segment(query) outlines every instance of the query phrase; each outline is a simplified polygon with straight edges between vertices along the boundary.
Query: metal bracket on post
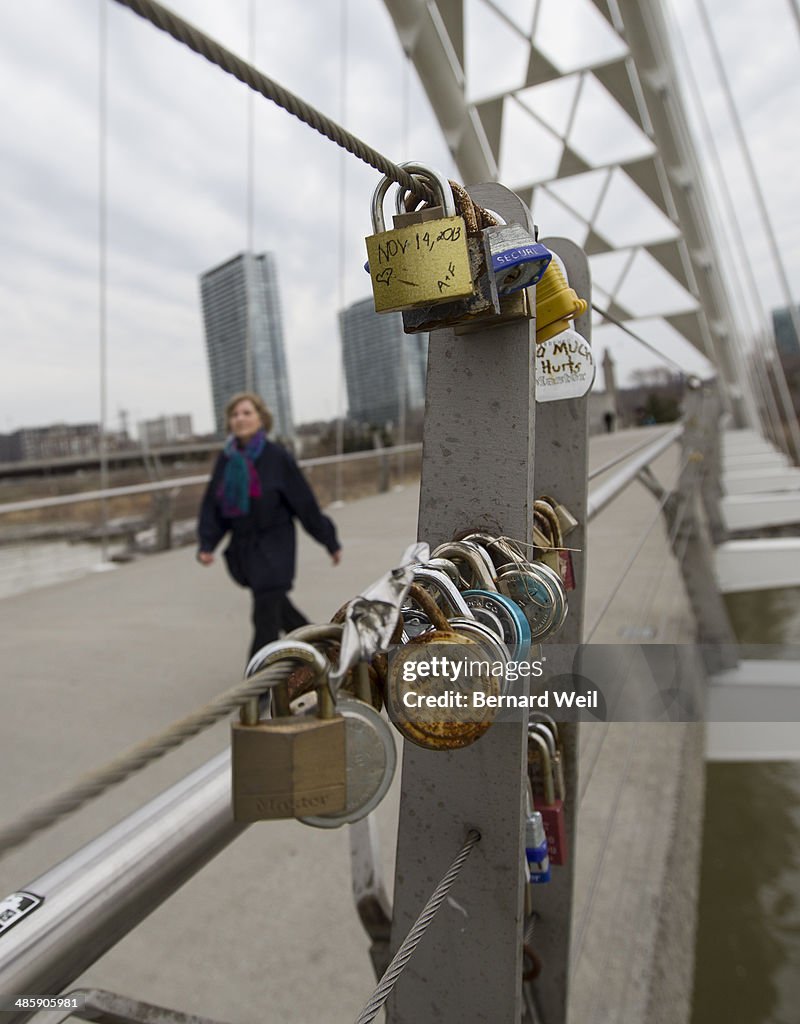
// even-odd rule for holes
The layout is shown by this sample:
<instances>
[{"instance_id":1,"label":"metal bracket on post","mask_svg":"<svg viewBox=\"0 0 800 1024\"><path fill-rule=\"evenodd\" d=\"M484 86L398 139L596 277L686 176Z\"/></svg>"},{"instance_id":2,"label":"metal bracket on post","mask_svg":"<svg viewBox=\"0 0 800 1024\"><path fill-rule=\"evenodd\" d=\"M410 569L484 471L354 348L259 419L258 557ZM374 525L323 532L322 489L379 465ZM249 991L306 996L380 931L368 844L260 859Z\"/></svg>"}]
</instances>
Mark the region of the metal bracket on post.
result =
<instances>
[{"instance_id":1,"label":"metal bracket on post","mask_svg":"<svg viewBox=\"0 0 800 1024\"><path fill-rule=\"evenodd\" d=\"M537 404L536 412L535 494L550 494L565 505L578 521L578 526L570 532L566 541L572 551L576 588L569 595L569 613L563 629L544 645L547 679L580 672L580 644L583 638L588 534L587 511L588 470L588 394L583 397ZM548 1024L562 1024L567 1018L570 948L575 861L575 829L577 813L578 772L578 724L559 723L559 736L563 746L566 798L564 803L569 857L568 864L552 868L552 882L534 887L534 909L538 917L531 940L532 947L547 965L533 984L541 1017ZM550 237L542 242L560 257L565 267L569 284L588 305L587 312L575 320L575 330L591 345L591 284L588 261L583 250L571 240Z\"/></svg>"},{"instance_id":2,"label":"metal bracket on post","mask_svg":"<svg viewBox=\"0 0 800 1024\"><path fill-rule=\"evenodd\" d=\"M394 989L387 1018L393 1024L414 1024L435 1019L440 1024L519 1022L521 1015L522 936L524 912L523 835L527 721L516 720L494 724L475 744L456 751L428 751L406 742L404 748L392 935L392 946L396 950L471 828L478 828L482 837L453 890ZM452 329L435 330L430 336L418 537L434 546L466 527L485 527L513 537L530 538L532 530L534 431L534 320L520 320L456 338ZM480 204L533 231L530 213L518 197L502 186L492 183L469 188L470 195Z\"/></svg>"}]
</instances>

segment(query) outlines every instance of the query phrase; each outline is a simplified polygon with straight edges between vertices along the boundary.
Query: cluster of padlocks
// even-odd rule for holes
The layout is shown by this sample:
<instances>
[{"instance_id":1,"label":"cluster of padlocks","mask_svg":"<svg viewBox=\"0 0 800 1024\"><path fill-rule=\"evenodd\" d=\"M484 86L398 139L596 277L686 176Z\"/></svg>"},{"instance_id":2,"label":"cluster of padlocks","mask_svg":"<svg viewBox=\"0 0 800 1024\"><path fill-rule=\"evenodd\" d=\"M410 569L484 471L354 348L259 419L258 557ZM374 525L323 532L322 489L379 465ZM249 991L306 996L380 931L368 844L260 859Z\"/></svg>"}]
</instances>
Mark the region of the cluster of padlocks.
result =
<instances>
[{"instance_id":1,"label":"cluster of padlocks","mask_svg":"<svg viewBox=\"0 0 800 1024\"><path fill-rule=\"evenodd\" d=\"M499 710L487 699L508 690L506 667L531 660L534 646L559 631L567 617L569 570L562 559L563 534L578 525L567 509L548 496L536 502L535 558L529 559L522 544L483 532L469 532L434 549L429 558L410 567L411 581L389 646L352 667L334 692L330 677L339 660L346 607L328 624L304 626L257 652L246 669L248 677L282 661L300 662L285 681L271 689L271 699L251 699L232 728L233 811L236 821L294 818L316 827L333 828L359 820L371 812L386 795L396 768L396 746L390 722L410 741L431 750L454 750L476 742L496 720ZM531 882L548 880L550 864L561 864L566 853L562 815L563 773L557 727L543 715L529 715L529 810L526 822L526 846ZM478 666L478 672L464 672L465 692L482 694L486 702L479 714L471 704L463 710L435 696L455 692L453 678L442 671L421 673L418 666L436 664L437 657L451 665ZM409 709L409 698L421 694L440 703L424 712ZM262 719L259 704L270 714Z\"/></svg>"},{"instance_id":2,"label":"cluster of padlocks","mask_svg":"<svg viewBox=\"0 0 800 1024\"><path fill-rule=\"evenodd\" d=\"M596 372L591 347L574 328L572 321L586 312L587 305L570 286L558 257L539 241L536 226L533 235L520 223L504 223L499 215L476 204L467 189L433 169L411 161L401 165L421 191L425 187L434 194L436 205L419 205L417 196L398 187L393 227L387 231L383 206L391 180L384 176L372 197L373 234L365 239L375 308L378 313L401 311L406 334L451 327L457 336L536 317L536 401L540 403L584 396L591 387Z\"/></svg>"},{"instance_id":3,"label":"cluster of padlocks","mask_svg":"<svg viewBox=\"0 0 800 1024\"><path fill-rule=\"evenodd\" d=\"M534 316L525 289L539 282L550 264L553 255L519 224L503 224L498 214L482 209L474 203L466 189L432 169L412 162L401 165L421 186L432 188L438 205L414 209L415 197L399 188L396 194L396 212L393 229L386 231L383 206L391 180L383 178L372 198L373 235L365 239L376 312L402 311L405 333L413 333L453 326L458 333L485 325Z\"/></svg>"}]
</instances>

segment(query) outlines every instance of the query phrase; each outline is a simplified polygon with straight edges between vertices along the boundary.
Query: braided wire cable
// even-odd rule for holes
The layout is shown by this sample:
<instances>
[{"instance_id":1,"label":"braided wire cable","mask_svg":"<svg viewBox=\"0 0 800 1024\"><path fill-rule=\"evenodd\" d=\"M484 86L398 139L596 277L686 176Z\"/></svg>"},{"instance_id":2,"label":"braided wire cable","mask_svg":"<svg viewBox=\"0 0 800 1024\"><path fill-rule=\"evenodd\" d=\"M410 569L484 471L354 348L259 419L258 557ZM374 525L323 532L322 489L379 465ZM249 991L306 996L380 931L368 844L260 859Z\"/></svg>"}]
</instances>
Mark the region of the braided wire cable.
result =
<instances>
[{"instance_id":1,"label":"braided wire cable","mask_svg":"<svg viewBox=\"0 0 800 1024\"><path fill-rule=\"evenodd\" d=\"M435 198L427 187L393 162L330 118L229 50L212 38L155 0L115 0L209 61L279 106L333 142L408 190L430 202Z\"/></svg>"},{"instance_id":2,"label":"braided wire cable","mask_svg":"<svg viewBox=\"0 0 800 1024\"><path fill-rule=\"evenodd\" d=\"M219 695L193 713L173 723L161 732L133 747L101 768L84 776L68 789L24 813L11 824L0 828L0 858L67 815L75 811L183 743L228 715L241 705L286 680L295 666L288 658L284 664L269 666Z\"/></svg>"},{"instance_id":3,"label":"braided wire cable","mask_svg":"<svg viewBox=\"0 0 800 1024\"><path fill-rule=\"evenodd\" d=\"M468 833L466 841L431 896L392 960L369 1001L356 1020L356 1024L370 1024L390 995L399 977L410 960L447 894L458 876L467 858L481 838L480 832L472 828Z\"/></svg>"}]
</instances>

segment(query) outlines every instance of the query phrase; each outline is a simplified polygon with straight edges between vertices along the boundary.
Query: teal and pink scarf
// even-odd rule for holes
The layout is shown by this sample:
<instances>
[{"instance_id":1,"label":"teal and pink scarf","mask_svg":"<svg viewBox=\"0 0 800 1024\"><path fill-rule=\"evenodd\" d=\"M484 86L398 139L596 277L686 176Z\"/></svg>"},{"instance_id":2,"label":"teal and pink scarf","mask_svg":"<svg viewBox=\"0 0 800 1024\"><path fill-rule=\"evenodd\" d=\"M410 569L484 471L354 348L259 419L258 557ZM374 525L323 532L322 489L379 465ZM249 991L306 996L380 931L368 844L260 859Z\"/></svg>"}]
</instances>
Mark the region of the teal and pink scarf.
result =
<instances>
[{"instance_id":1,"label":"teal and pink scarf","mask_svg":"<svg viewBox=\"0 0 800 1024\"><path fill-rule=\"evenodd\" d=\"M260 480L254 463L263 451L266 441L265 431L259 430L242 449L232 435L226 441L223 452L227 459L222 480L217 493L221 506L223 516L227 518L246 516L250 510L250 499L262 495Z\"/></svg>"}]
</instances>

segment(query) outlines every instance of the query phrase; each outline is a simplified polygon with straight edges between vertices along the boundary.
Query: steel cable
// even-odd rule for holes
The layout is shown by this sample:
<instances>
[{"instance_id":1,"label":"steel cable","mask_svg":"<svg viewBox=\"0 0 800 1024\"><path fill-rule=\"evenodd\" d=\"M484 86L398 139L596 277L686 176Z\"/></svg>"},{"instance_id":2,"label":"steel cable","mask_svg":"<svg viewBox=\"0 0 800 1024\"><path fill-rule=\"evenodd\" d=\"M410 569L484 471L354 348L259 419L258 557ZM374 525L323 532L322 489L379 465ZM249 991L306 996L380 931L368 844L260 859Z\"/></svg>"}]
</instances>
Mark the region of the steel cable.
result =
<instances>
[{"instance_id":1,"label":"steel cable","mask_svg":"<svg viewBox=\"0 0 800 1024\"><path fill-rule=\"evenodd\" d=\"M467 858L481 838L481 833L474 829L469 831L466 841L458 854L436 888L392 960L369 1001L357 1018L355 1024L370 1024L390 995L397 981L427 930L445 897L457 878Z\"/></svg>"},{"instance_id":2,"label":"steel cable","mask_svg":"<svg viewBox=\"0 0 800 1024\"><path fill-rule=\"evenodd\" d=\"M435 198L426 187L404 170L334 121L176 14L155 0L115 0L209 61L279 106L336 144L411 192L430 202Z\"/></svg>"},{"instance_id":3,"label":"steel cable","mask_svg":"<svg viewBox=\"0 0 800 1024\"><path fill-rule=\"evenodd\" d=\"M284 666L271 666L224 692L196 711L172 724L160 733L135 746L101 768L86 775L70 788L23 814L12 824L0 828L0 858L32 837L99 796L175 748L228 715L245 702L287 679L294 666L288 658Z\"/></svg>"},{"instance_id":4,"label":"steel cable","mask_svg":"<svg viewBox=\"0 0 800 1024\"><path fill-rule=\"evenodd\" d=\"M610 313L593 302L590 307L608 322L620 329L642 345L663 361L670 364L678 370L682 375L686 375L688 372L685 367L667 355L642 337ZM123 2L123 0L118 0L118 2Z\"/></svg>"}]
</instances>

